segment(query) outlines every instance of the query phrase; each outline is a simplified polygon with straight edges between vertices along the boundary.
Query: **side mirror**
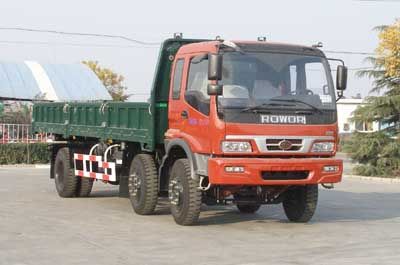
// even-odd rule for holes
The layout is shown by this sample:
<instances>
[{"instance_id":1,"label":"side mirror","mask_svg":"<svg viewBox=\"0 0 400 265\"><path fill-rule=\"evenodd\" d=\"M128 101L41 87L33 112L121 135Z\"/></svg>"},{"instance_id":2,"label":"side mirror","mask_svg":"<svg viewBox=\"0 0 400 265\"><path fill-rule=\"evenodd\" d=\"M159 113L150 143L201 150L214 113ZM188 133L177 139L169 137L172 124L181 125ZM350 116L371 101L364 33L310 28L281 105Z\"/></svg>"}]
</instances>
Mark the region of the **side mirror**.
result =
<instances>
[{"instance_id":1,"label":"side mirror","mask_svg":"<svg viewBox=\"0 0 400 265\"><path fill-rule=\"evenodd\" d=\"M218 96L223 94L223 86L218 84L208 84L207 91L208 95L216 95Z\"/></svg>"},{"instance_id":2,"label":"side mirror","mask_svg":"<svg viewBox=\"0 0 400 265\"><path fill-rule=\"evenodd\" d=\"M220 54L209 54L208 58L209 62L208 69L208 80L215 80L217 81L222 79L222 55Z\"/></svg>"},{"instance_id":3,"label":"side mirror","mask_svg":"<svg viewBox=\"0 0 400 265\"><path fill-rule=\"evenodd\" d=\"M336 88L337 90L342 91L346 89L347 85L347 74L348 70L346 66L340 65L338 65L337 68Z\"/></svg>"}]
</instances>

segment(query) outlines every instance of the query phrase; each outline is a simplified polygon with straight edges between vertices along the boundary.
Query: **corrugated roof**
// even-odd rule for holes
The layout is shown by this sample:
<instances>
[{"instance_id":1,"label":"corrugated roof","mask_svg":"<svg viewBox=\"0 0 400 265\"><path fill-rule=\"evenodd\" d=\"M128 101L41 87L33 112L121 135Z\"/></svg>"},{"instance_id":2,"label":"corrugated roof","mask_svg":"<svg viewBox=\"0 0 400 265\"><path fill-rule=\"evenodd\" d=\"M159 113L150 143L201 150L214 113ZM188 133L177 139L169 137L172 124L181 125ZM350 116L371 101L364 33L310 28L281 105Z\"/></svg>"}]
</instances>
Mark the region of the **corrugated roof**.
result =
<instances>
[{"instance_id":1,"label":"corrugated roof","mask_svg":"<svg viewBox=\"0 0 400 265\"><path fill-rule=\"evenodd\" d=\"M0 97L13 98L33 99L44 94L45 99L57 101L82 100L110 100L111 98L107 90L91 69L82 64L42 64L32 61L20 63L0 62Z\"/></svg>"},{"instance_id":2,"label":"corrugated roof","mask_svg":"<svg viewBox=\"0 0 400 265\"><path fill-rule=\"evenodd\" d=\"M21 98L26 98L31 99L40 94L41 92L33 75L31 71L25 63L10 63L0 62L0 97Z\"/></svg>"}]
</instances>

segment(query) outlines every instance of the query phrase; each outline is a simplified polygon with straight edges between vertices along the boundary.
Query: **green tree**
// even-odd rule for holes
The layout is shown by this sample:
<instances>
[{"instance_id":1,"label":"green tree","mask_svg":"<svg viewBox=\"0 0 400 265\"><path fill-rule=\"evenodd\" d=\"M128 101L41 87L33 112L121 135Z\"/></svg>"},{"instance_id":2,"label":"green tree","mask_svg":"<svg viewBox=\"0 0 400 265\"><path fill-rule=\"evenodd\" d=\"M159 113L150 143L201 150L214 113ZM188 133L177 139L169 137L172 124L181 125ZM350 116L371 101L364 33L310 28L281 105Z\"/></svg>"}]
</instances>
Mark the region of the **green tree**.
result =
<instances>
[{"instance_id":1,"label":"green tree","mask_svg":"<svg viewBox=\"0 0 400 265\"><path fill-rule=\"evenodd\" d=\"M355 168L356 173L366 175L395 175L399 176L400 158L400 132L399 128L400 122L400 21L398 18L392 25L377 27L379 42L375 57L368 57L366 60L373 64L373 69L360 71L357 75L369 77L374 80L371 92L376 92L381 94L378 96L371 96L366 98L367 105L358 107L354 113L353 121L370 122L378 122L391 128L391 135L388 134L389 130L370 134L356 133L344 149L351 153L352 158L363 164Z\"/></svg>"},{"instance_id":2,"label":"green tree","mask_svg":"<svg viewBox=\"0 0 400 265\"><path fill-rule=\"evenodd\" d=\"M98 77L102 82L108 91L111 96L113 100L120 101L125 101L130 95L125 93L128 88L123 85L124 77L116 73L112 70L108 68L102 67L99 65L98 61L83 61L82 63L88 66Z\"/></svg>"},{"instance_id":3,"label":"green tree","mask_svg":"<svg viewBox=\"0 0 400 265\"><path fill-rule=\"evenodd\" d=\"M30 124L31 122L31 112L32 108L30 103L24 103L18 102L13 104L17 106L15 106L13 111L5 112L1 115L0 116L0 123L24 124Z\"/></svg>"}]
</instances>

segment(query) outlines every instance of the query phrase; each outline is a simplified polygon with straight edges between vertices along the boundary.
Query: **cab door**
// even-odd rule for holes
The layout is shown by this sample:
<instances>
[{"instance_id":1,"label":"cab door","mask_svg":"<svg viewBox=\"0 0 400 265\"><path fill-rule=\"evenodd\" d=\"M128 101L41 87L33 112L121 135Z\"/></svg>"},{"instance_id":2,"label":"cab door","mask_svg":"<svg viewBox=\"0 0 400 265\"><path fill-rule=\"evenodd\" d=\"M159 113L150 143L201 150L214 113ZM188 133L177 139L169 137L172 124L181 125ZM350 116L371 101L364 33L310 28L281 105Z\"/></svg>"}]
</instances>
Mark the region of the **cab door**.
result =
<instances>
[{"instance_id":1,"label":"cab door","mask_svg":"<svg viewBox=\"0 0 400 265\"><path fill-rule=\"evenodd\" d=\"M210 153L210 142L209 127L210 98L207 93L208 77L208 61L207 54L203 53L198 53L185 56L184 61L185 61L181 77L179 74L181 58L177 58L174 67L173 79L171 83L169 117L169 132L175 135L175 137L182 138L191 148L193 152L200 153ZM180 77L181 81L178 86L179 78ZM177 89L180 89L179 94Z\"/></svg>"}]
</instances>

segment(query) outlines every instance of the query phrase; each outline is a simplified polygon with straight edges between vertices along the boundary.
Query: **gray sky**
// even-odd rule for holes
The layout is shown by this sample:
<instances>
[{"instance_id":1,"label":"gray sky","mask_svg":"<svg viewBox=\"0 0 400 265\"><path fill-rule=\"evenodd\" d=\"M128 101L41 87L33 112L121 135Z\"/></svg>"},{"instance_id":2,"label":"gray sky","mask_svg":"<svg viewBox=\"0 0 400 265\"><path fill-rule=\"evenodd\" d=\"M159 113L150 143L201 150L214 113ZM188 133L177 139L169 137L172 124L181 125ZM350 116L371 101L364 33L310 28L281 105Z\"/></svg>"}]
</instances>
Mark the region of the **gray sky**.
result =
<instances>
[{"instance_id":1,"label":"gray sky","mask_svg":"<svg viewBox=\"0 0 400 265\"><path fill-rule=\"evenodd\" d=\"M217 34L225 39L254 40L259 36L267 36L267 40L310 45L320 41L324 44L323 50L373 52L377 44L377 33L371 30L374 26L392 23L396 17L400 17L400 1L356 1L350 0L322 1L232 1L220 0L184 1L170 0L166 1L88 0L57 1L53 0L2 1L0 12L0 27L24 27L65 31L97 33L121 35L146 41L160 42L164 39L172 36L174 32L183 32L184 37L197 38L214 38ZM62 36L43 33L34 33L7 31L0 31L0 60L6 61L36 60L41 62L60 63L71 63L83 60L98 60L103 65L111 68L124 75L130 93L137 93L136 100L144 100L151 87L154 70L158 54L158 46L149 47L119 40L86 37ZM350 71L348 89L344 95L349 96L359 93L366 95L371 87L371 80L354 78L355 71ZM363 61L364 55L326 54L330 57L343 58L349 68L369 67Z\"/></svg>"}]
</instances>

